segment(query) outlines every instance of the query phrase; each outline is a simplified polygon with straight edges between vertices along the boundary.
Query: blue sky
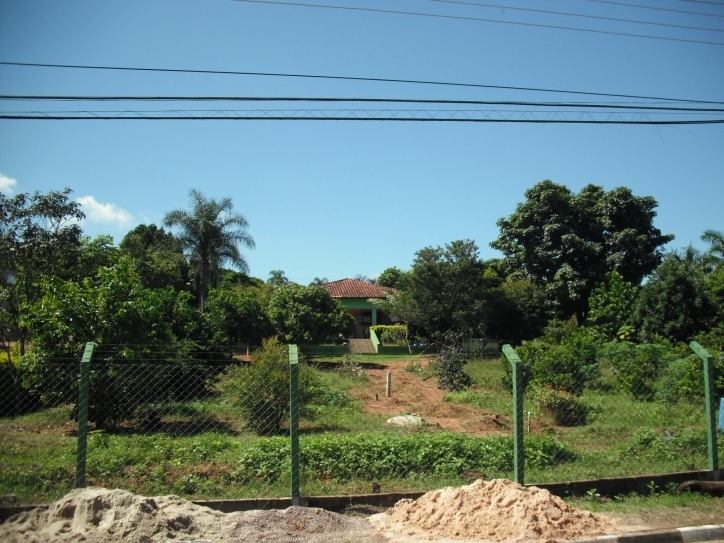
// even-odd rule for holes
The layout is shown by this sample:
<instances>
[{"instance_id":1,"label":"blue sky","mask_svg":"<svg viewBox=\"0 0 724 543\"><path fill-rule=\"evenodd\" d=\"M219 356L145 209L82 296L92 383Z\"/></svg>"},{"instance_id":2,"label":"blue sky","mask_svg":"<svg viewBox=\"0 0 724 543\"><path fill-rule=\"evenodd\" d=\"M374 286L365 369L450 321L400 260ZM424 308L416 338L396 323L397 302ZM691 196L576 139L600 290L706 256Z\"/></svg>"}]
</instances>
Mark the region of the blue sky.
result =
<instances>
[{"instance_id":1,"label":"blue sky","mask_svg":"<svg viewBox=\"0 0 724 543\"><path fill-rule=\"evenodd\" d=\"M70 188L89 214L82 227L87 235L111 234L117 242L137 224L161 224L165 212L188 206L191 187L213 198L231 197L236 211L246 215L257 248L245 251L252 275L266 280L271 270L283 269L289 279L306 285L318 276L333 280L362 274L372 278L391 265L408 270L417 250L461 239L474 239L483 258L500 256L488 246L498 235L496 220L513 212L528 188L547 178L577 191L587 184L630 187L637 196L653 196L659 203L656 227L677 237L668 249L703 245L698 238L705 229L724 230L724 124L663 126L641 125L310 121L0 120L0 189L7 194ZM642 102L631 99L489 87L515 87L711 101L724 108L724 4L669 0L625 2L502 0L493 4L415 0L326 0L304 5L226 0L129 0L122 2L31 0L0 0L0 62L225 71L464 83L487 86L431 85L338 79L32 67L0 64L0 95L337 97L509 101ZM0 100L0 111L137 111L276 109L440 109L436 106L373 104L277 104L161 102L107 103ZM546 110L488 105L474 108L512 117L547 118ZM561 114L568 120L588 118L583 104ZM641 119L662 118L649 111Z\"/></svg>"}]
</instances>

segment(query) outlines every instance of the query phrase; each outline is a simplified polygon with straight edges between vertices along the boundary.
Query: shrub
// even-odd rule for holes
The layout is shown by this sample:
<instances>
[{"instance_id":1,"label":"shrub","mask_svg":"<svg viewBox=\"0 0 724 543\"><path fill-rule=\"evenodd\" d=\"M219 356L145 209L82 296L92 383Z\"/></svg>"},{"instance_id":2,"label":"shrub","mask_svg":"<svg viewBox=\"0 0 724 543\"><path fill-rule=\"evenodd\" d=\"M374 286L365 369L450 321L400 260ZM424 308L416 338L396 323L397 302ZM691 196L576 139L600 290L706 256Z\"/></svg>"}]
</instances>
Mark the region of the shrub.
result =
<instances>
[{"instance_id":1,"label":"shrub","mask_svg":"<svg viewBox=\"0 0 724 543\"><path fill-rule=\"evenodd\" d=\"M544 389L536 395L542 413L553 419L556 425L563 426L577 426L587 424L590 409L579 397L564 391L552 389Z\"/></svg>"},{"instance_id":2,"label":"shrub","mask_svg":"<svg viewBox=\"0 0 724 543\"><path fill-rule=\"evenodd\" d=\"M636 344L626 341L612 341L603 345L601 349L601 360L612 368L621 389L633 395L634 399L645 400L650 400L654 398L655 383L666 365L666 361L671 358L671 351L666 345L656 344Z\"/></svg>"},{"instance_id":3,"label":"shrub","mask_svg":"<svg viewBox=\"0 0 724 543\"><path fill-rule=\"evenodd\" d=\"M539 339L528 342L516 349L523 363L523 371L524 389L531 382L547 387L563 390L572 394L580 395L588 383L596 379L600 373L597 361L597 336L594 332L585 328L577 328L562 339L561 344L547 339ZM508 389L512 390L511 368L506 364L504 382Z\"/></svg>"},{"instance_id":4,"label":"shrub","mask_svg":"<svg viewBox=\"0 0 724 543\"><path fill-rule=\"evenodd\" d=\"M459 338L452 334L446 336L445 341L439 352L435 357L437 363L439 367L439 373L438 382L441 389L454 391L464 389L472 385L472 378L462 370L469 359L468 355L460 346Z\"/></svg>"},{"instance_id":5,"label":"shrub","mask_svg":"<svg viewBox=\"0 0 724 543\"><path fill-rule=\"evenodd\" d=\"M272 338L263 341L262 348L254 353L251 364L247 366L238 366L230 369L218 384L218 388L230 401L234 405L238 407L245 418L247 427L259 435L272 435L280 433L289 416L290 378L287 346ZM308 405L324 394L325 388L312 368L305 363L300 363L298 377L300 407Z\"/></svg>"}]
</instances>

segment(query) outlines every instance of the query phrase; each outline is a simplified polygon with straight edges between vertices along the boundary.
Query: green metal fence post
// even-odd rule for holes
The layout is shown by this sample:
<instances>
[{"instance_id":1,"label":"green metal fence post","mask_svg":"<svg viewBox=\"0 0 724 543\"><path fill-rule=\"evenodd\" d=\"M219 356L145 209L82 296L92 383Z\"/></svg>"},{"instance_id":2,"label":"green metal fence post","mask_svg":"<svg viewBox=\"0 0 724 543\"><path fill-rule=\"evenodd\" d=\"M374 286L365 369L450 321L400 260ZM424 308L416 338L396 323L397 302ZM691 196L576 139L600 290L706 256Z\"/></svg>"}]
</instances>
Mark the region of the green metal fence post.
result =
<instances>
[{"instance_id":1,"label":"green metal fence post","mask_svg":"<svg viewBox=\"0 0 724 543\"><path fill-rule=\"evenodd\" d=\"M524 484L524 427L523 400L524 392L523 387L521 361L518 355L510 345L506 344L502 349L505 356L512 366L513 395L514 441L514 480L519 484Z\"/></svg>"},{"instance_id":2,"label":"green metal fence post","mask_svg":"<svg viewBox=\"0 0 724 543\"><path fill-rule=\"evenodd\" d=\"M79 389L78 412L77 447L76 470L76 488L84 488L86 485L87 436L88 432L88 419L90 387L90 364L95 346L94 342L87 342L80 363Z\"/></svg>"},{"instance_id":3,"label":"green metal fence post","mask_svg":"<svg viewBox=\"0 0 724 543\"><path fill-rule=\"evenodd\" d=\"M299 405L298 382L298 350L297 345L289 345L290 394L290 429L291 451L291 502L293 506L301 506L300 487L299 442Z\"/></svg>"},{"instance_id":4,"label":"green metal fence post","mask_svg":"<svg viewBox=\"0 0 724 543\"><path fill-rule=\"evenodd\" d=\"M717 411L716 400L714 393L714 379L712 357L699 343L692 341L689 347L703 360L703 366L705 389L705 393L707 424L709 468L713 471L718 471L717 431L716 418Z\"/></svg>"}]
</instances>

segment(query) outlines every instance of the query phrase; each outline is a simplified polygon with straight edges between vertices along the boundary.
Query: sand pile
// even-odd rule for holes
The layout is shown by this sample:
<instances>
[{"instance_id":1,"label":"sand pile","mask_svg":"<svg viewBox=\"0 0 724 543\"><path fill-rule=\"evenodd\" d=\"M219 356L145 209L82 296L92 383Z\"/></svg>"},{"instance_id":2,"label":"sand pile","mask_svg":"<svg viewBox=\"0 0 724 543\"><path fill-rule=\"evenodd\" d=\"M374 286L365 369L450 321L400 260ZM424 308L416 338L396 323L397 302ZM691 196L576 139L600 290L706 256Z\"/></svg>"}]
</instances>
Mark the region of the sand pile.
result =
<instances>
[{"instance_id":1,"label":"sand pile","mask_svg":"<svg viewBox=\"0 0 724 543\"><path fill-rule=\"evenodd\" d=\"M497 479L489 481L478 480L470 485L429 492L416 500L402 500L386 512L370 517L371 524L392 538L399 540L410 538L414 540L438 540L445 539L501 542L524 541L541 541L550 542L600 534L612 529L611 522L593 513L572 509L561 499L540 488L523 486L505 479Z\"/></svg>"},{"instance_id":2,"label":"sand pile","mask_svg":"<svg viewBox=\"0 0 724 543\"><path fill-rule=\"evenodd\" d=\"M239 543L243 542L266 543L327 542L331 539L341 542L364 541L368 543L378 543L384 539L372 531L366 519L352 518L315 508L291 507L282 511L254 511L226 514L184 500L177 496L143 497L125 491L89 488L74 490L47 508L19 514L0 525L0 542L7 543L150 543L193 541L215 543Z\"/></svg>"},{"instance_id":3,"label":"sand pile","mask_svg":"<svg viewBox=\"0 0 724 543\"><path fill-rule=\"evenodd\" d=\"M39 509L17 515L0 525L0 541L16 543L39 543L44 542L69 543L82 541L88 543L124 542L135 543L153 543L177 539L183 540L213 538L218 537L225 527L225 514L203 507L197 506L176 496L166 496L151 498L139 496L122 490L109 490L97 488L75 489L43 511Z\"/></svg>"}]
</instances>

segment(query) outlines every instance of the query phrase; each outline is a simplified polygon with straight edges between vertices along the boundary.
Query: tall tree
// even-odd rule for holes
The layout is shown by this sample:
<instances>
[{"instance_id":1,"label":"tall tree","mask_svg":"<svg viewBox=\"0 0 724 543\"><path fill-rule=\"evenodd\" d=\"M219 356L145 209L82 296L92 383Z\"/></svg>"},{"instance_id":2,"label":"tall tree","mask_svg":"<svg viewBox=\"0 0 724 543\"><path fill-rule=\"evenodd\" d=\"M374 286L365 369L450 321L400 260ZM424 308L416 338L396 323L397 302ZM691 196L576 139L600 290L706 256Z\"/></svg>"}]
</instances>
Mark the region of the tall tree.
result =
<instances>
[{"instance_id":1,"label":"tall tree","mask_svg":"<svg viewBox=\"0 0 724 543\"><path fill-rule=\"evenodd\" d=\"M707 229L701 236L702 240L710 244L710 247L705 254L705 260L713 270L724 265L724 232L711 229Z\"/></svg>"},{"instance_id":2,"label":"tall tree","mask_svg":"<svg viewBox=\"0 0 724 543\"><path fill-rule=\"evenodd\" d=\"M267 284L271 285L276 288L290 283L283 270L271 270L269 274L269 278L267 280Z\"/></svg>"},{"instance_id":3,"label":"tall tree","mask_svg":"<svg viewBox=\"0 0 724 543\"><path fill-rule=\"evenodd\" d=\"M607 272L617 270L625 281L637 285L661 262L663 255L661 247L673 239L673 235L664 235L653 225L657 204L652 197L636 197L629 188L619 187L607 192L601 186L587 185L576 195L565 186L546 180L535 185L525 193L526 201L518 204L514 213L497 221L501 235L490 245L505 255L508 268L522 277L529 277L544 289L550 309L559 317L566 318L575 315L581 322L585 319L588 296L595 285L604 281Z\"/></svg>"},{"instance_id":4,"label":"tall tree","mask_svg":"<svg viewBox=\"0 0 724 543\"><path fill-rule=\"evenodd\" d=\"M169 212L164 219L164 225L171 227L176 227L180 230L178 236L181 241L194 273L195 285L200 309L203 313L206 298L210 287L215 287L218 280L218 270L227 262L245 272L249 271L248 263L239 250L239 244L251 249L255 247L255 242L247 230L248 222L244 216L233 212L233 205L231 199L226 197L219 201L207 198L197 189L190 190L191 210L179 209Z\"/></svg>"},{"instance_id":5,"label":"tall tree","mask_svg":"<svg viewBox=\"0 0 724 543\"><path fill-rule=\"evenodd\" d=\"M0 339L6 348L10 339L18 342L21 354L24 354L30 331L26 323L33 304L42 297L40 281L48 277L72 278L78 270L82 245L82 231L78 223L85 217L78 203L70 200L71 189L64 190L45 193L19 194L11 198L0 192Z\"/></svg>"},{"instance_id":6,"label":"tall tree","mask_svg":"<svg viewBox=\"0 0 724 543\"><path fill-rule=\"evenodd\" d=\"M676 341L689 342L697 333L707 331L716 321L716 308L710 292L706 285L702 266L686 252L682 255L673 252L668 254L660 266L654 271L640 290L634 313L634 324L642 341L649 342L657 335Z\"/></svg>"},{"instance_id":7,"label":"tall tree","mask_svg":"<svg viewBox=\"0 0 724 543\"><path fill-rule=\"evenodd\" d=\"M341 338L346 337L354 325L354 319L347 311L341 303L331 297L325 288L316 286L306 287L295 284L290 284L277 288L272 296L268 311L269 317L280 339L286 343L296 343L302 345L310 345L326 343L338 343Z\"/></svg>"},{"instance_id":8,"label":"tall tree","mask_svg":"<svg viewBox=\"0 0 724 543\"><path fill-rule=\"evenodd\" d=\"M443 247L426 247L417 252L411 269L406 276L405 289L401 294L395 297L391 311L413 326L425 330L429 337L441 338L445 333L452 332L466 336L483 333L489 304L488 294L501 283L496 273L486 274L484 265L478 256L478 248L474 242L469 240L456 240Z\"/></svg>"},{"instance_id":9,"label":"tall tree","mask_svg":"<svg viewBox=\"0 0 724 543\"><path fill-rule=\"evenodd\" d=\"M180 239L153 224L148 225L142 224L133 229L125 235L119 246L122 253L130 256L133 260L143 283L148 288L160 288L171 286L178 290L184 290L189 280L189 266L184 257L182 244Z\"/></svg>"}]
</instances>

